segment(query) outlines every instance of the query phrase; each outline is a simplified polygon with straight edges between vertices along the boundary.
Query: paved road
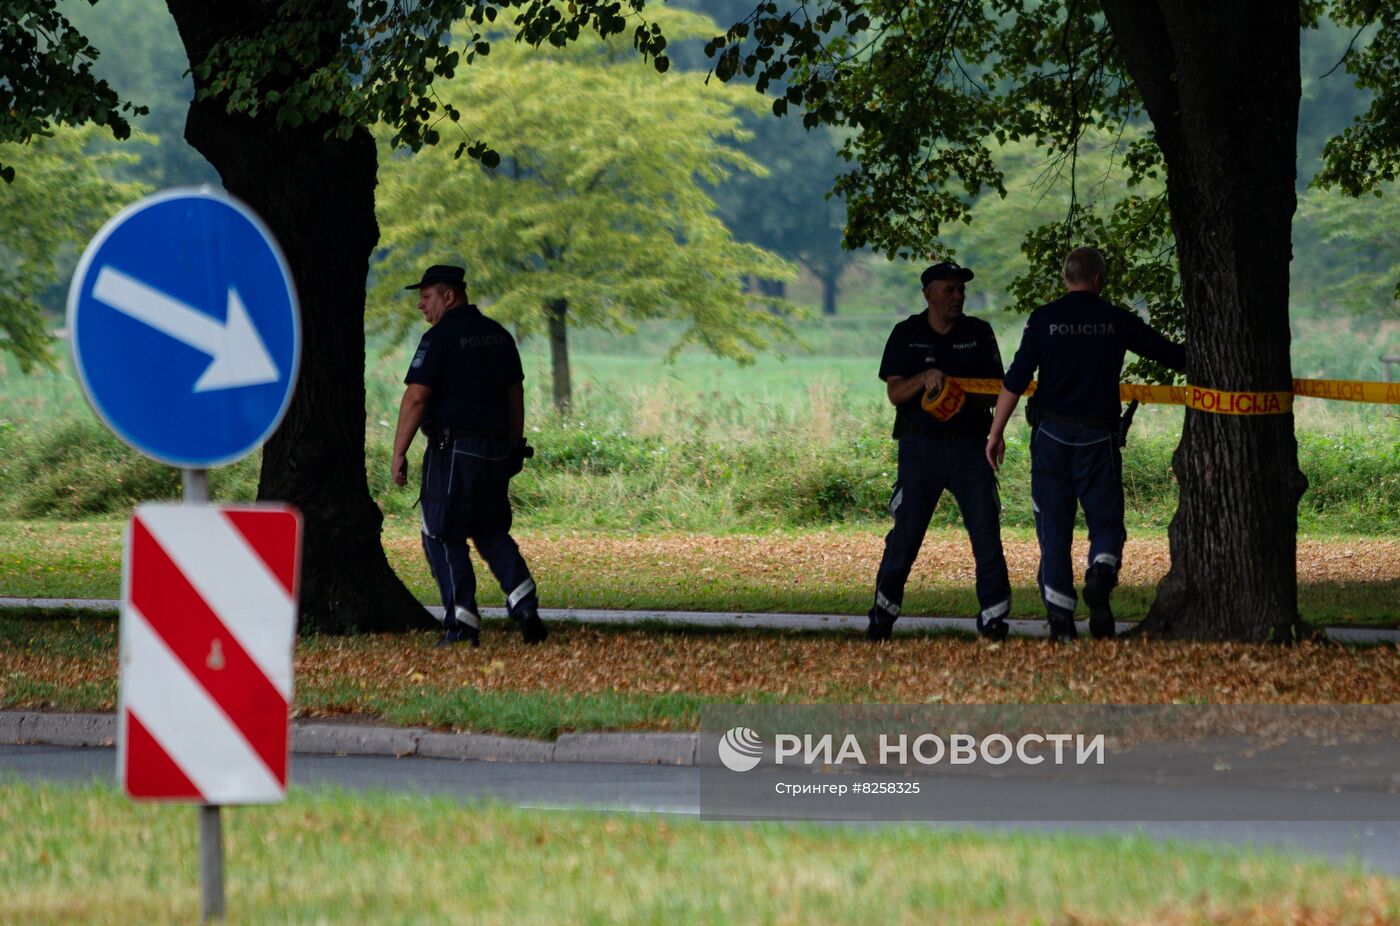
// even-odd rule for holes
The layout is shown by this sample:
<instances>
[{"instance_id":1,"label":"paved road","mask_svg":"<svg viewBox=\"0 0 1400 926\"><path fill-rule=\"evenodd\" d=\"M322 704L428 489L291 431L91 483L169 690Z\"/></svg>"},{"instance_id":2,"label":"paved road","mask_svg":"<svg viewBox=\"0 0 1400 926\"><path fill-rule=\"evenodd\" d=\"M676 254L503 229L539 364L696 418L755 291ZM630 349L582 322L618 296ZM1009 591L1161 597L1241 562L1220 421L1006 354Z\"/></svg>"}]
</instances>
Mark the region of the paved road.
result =
<instances>
[{"instance_id":1,"label":"paved road","mask_svg":"<svg viewBox=\"0 0 1400 926\"><path fill-rule=\"evenodd\" d=\"M567 621L588 624L671 624L683 626L741 629L749 628L864 632L868 618L857 615L579 609L541 609L540 614L547 621ZM936 631L950 631L975 634L975 620L970 617L902 617L895 625L895 634L926 633ZM118 611L119 602L111 599L67 599L0 597L0 607L70 608L105 611ZM1337 642L1364 644L1400 643L1400 630L1348 627L1327 627L1326 634ZM1008 620L1012 635L1028 637L1047 637L1048 629L1044 620ZM504 608L481 608L484 617L505 618ZM1130 629L1134 623L1120 621L1115 625L1120 633ZM441 606L428 606L427 610L440 618L443 612Z\"/></svg>"},{"instance_id":2,"label":"paved road","mask_svg":"<svg viewBox=\"0 0 1400 926\"><path fill-rule=\"evenodd\" d=\"M296 755L292 764L293 783L301 786L428 793L468 800L489 797L519 806L545 808L576 807L698 816L699 768L603 763L508 763L372 756L333 756ZM957 823L954 828L1005 831L1143 832L1155 838L1244 847L1258 846L1346 861L1357 861L1377 872L1400 875L1400 822L1182 822L1073 822ZM75 782L114 779L115 754L113 749L28 745L0 745L0 779L13 774L27 781ZM1004 800L1005 782L964 782L968 802ZM1124 791L1124 800L1142 800Z\"/></svg>"}]
</instances>

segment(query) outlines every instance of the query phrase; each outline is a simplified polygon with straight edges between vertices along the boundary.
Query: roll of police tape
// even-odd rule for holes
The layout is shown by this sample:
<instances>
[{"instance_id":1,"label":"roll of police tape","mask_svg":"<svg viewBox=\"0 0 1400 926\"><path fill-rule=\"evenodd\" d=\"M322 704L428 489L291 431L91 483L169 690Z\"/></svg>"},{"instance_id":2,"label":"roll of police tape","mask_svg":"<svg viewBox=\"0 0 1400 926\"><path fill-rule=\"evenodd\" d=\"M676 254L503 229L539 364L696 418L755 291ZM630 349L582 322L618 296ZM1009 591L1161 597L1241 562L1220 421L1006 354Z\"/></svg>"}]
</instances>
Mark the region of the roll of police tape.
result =
<instances>
[{"instance_id":1,"label":"roll of police tape","mask_svg":"<svg viewBox=\"0 0 1400 926\"><path fill-rule=\"evenodd\" d=\"M966 391L960 381L952 377L945 377L942 386L938 392L931 394L925 392L921 400L921 407L938 421L947 421L961 410L966 400Z\"/></svg>"},{"instance_id":2,"label":"roll of police tape","mask_svg":"<svg viewBox=\"0 0 1400 926\"><path fill-rule=\"evenodd\" d=\"M1217 414L1250 415L1284 414L1292 411L1294 397L1300 397L1379 404L1400 404L1400 383L1356 381L1294 379L1292 391L1235 392L1188 385L1156 385L1129 383L1120 384L1120 400L1145 403L1184 405L1197 410ZM1002 387L1002 380L989 378L956 378L967 393L998 395ZM1036 391L1037 383L1032 381L1024 394L1031 395Z\"/></svg>"}]
</instances>

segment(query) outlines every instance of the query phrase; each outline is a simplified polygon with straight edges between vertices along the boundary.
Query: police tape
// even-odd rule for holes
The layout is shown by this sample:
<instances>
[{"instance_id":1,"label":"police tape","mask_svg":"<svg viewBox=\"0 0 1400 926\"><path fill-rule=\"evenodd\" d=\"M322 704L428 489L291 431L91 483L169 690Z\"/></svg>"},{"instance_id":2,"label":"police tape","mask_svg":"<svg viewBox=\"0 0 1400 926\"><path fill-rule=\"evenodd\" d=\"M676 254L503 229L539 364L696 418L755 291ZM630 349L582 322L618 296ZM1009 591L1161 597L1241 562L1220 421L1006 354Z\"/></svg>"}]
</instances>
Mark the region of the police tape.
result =
<instances>
[{"instance_id":1,"label":"police tape","mask_svg":"<svg viewBox=\"0 0 1400 926\"><path fill-rule=\"evenodd\" d=\"M1400 404L1400 383L1330 380L1294 379L1292 391L1235 392L1188 385L1177 386L1124 383L1119 386L1121 402L1135 401L1145 404L1176 404L1213 414L1252 415L1284 414L1291 411L1295 397L1301 397L1378 404ZM968 394L998 395L1003 385L999 378L956 378ZM1032 382L1024 395L1032 395L1037 387L1037 382Z\"/></svg>"}]
</instances>

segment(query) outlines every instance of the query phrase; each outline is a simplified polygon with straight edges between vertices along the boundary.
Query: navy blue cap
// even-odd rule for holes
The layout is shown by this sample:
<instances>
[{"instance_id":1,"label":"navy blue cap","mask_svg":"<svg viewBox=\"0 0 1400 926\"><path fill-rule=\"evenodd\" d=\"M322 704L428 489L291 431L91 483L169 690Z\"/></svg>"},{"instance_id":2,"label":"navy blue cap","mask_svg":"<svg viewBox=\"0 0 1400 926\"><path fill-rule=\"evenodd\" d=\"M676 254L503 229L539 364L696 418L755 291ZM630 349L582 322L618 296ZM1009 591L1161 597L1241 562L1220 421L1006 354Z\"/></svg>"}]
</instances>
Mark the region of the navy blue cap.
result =
<instances>
[{"instance_id":1,"label":"navy blue cap","mask_svg":"<svg viewBox=\"0 0 1400 926\"><path fill-rule=\"evenodd\" d=\"M944 261L927 267L921 274L921 289L926 288L931 282L942 279L957 278L965 282L971 280L974 276L972 271L952 261Z\"/></svg>"},{"instance_id":2,"label":"navy blue cap","mask_svg":"<svg viewBox=\"0 0 1400 926\"><path fill-rule=\"evenodd\" d=\"M417 290L433 284L443 284L464 289L465 268L447 265L432 265L424 272L421 280L417 283L406 286L405 290Z\"/></svg>"}]
</instances>

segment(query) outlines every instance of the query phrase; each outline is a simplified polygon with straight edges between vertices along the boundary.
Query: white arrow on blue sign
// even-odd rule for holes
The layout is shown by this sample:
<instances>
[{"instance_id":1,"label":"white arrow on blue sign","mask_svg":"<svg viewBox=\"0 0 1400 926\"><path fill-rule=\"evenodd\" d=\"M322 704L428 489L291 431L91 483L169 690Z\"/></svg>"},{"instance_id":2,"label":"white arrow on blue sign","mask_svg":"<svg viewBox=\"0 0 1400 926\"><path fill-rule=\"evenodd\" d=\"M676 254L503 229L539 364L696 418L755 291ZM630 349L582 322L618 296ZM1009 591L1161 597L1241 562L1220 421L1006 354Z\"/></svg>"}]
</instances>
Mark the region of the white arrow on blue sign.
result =
<instances>
[{"instance_id":1,"label":"white arrow on blue sign","mask_svg":"<svg viewBox=\"0 0 1400 926\"><path fill-rule=\"evenodd\" d=\"M205 468L232 462L257 448L278 426L290 400L298 371L301 335L296 295L286 263L272 235L252 211L227 195L207 189L174 189L155 194L124 209L103 227L86 249L73 278L68 297L68 326L76 372L97 415L124 441L147 456L183 468Z\"/></svg>"}]
</instances>

